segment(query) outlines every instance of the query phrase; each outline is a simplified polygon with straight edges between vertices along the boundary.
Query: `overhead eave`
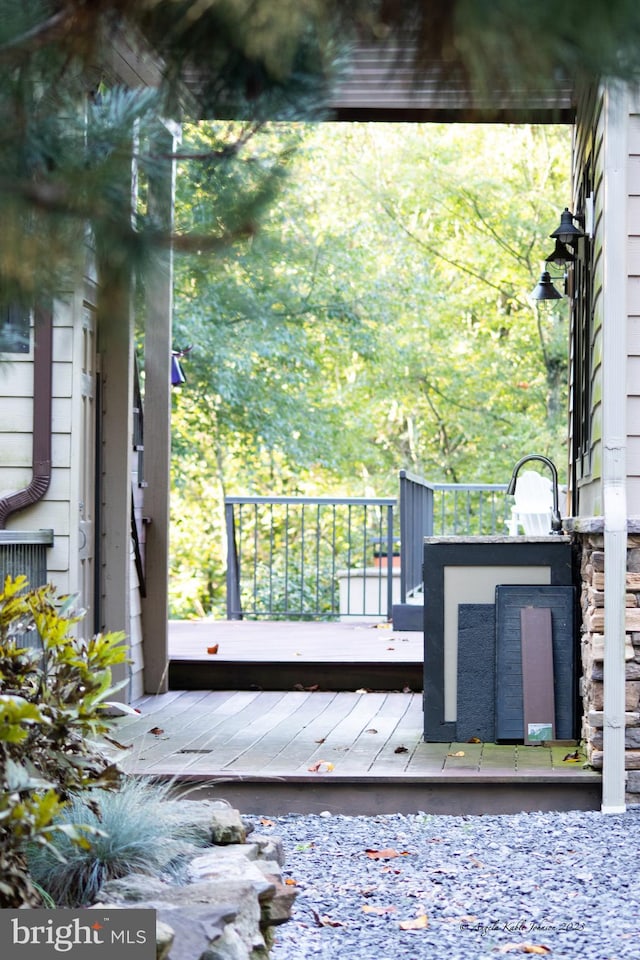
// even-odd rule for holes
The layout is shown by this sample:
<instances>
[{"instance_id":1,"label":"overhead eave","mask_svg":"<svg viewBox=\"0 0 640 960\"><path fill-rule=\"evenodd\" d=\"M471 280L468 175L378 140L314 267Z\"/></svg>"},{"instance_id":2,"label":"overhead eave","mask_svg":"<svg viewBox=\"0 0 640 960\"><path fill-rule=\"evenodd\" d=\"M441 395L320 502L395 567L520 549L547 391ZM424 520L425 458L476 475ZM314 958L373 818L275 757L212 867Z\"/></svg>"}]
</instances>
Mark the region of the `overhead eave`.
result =
<instances>
[{"instance_id":1,"label":"overhead eave","mask_svg":"<svg viewBox=\"0 0 640 960\"><path fill-rule=\"evenodd\" d=\"M328 105L331 116L336 120L355 121L469 122L546 123L574 123L576 108L573 82L556 80L546 85L544 90L517 90L479 93L465 88L461 83L448 78L445 64L434 64L428 67L416 67L412 49L386 45L359 45L354 47Z\"/></svg>"},{"instance_id":2,"label":"overhead eave","mask_svg":"<svg viewBox=\"0 0 640 960\"><path fill-rule=\"evenodd\" d=\"M111 27L101 46L100 69L106 73L110 80L132 89L143 87L155 88L160 84L162 77L162 64L157 54L139 33L134 35L129 28L126 32L121 26Z\"/></svg>"}]
</instances>

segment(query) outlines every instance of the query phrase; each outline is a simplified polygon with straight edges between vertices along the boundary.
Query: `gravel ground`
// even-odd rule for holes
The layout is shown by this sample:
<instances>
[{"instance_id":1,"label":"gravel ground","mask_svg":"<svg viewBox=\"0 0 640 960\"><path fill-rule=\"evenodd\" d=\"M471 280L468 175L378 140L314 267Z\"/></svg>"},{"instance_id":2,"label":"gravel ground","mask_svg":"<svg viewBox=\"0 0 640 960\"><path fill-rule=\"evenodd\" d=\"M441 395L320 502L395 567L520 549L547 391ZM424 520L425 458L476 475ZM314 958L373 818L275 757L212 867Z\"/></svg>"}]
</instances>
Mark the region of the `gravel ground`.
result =
<instances>
[{"instance_id":1,"label":"gravel ground","mask_svg":"<svg viewBox=\"0 0 640 960\"><path fill-rule=\"evenodd\" d=\"M619 816L588 812L518 814L510 816L453 817L424 814L350 817L329 814L252 818L260 830L282 836L287 856L285 875L298 891L292 921L278 928L270 960L432 960L474 960L526 954L548 955L558 960L640 960L640 813L635 811Z\"/></svg>"}]
</instances>

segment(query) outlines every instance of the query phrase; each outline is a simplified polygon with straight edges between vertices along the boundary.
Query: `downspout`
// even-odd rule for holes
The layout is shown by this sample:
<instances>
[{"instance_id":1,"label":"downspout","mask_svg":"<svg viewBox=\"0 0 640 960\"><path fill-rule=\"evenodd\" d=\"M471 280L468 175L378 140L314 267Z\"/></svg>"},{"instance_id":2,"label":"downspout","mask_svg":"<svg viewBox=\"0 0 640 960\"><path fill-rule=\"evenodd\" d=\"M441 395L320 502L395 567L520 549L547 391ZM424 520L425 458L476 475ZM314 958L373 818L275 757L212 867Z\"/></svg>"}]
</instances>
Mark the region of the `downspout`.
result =
<instances>
[{"instance_id":1,"label":"downspout","mask_svg":"<svg viewBox=\"0 0 640 960\"><path fill-rule=\"evenodd\" d=\"M605 570L604 631L603 777L601 809L603 813L625 813L625 611L627 544L626 451L627 299L626 215L628 200L626 179L627 155L628 98L626 88L608 83L604 88L604 143L603 210L605 219L603 245L603 354L602 358L603 398L602 430L603 452L602 473L603 483L604 539Z\"/></svg>"},{"instance_id":2,"label":"downspout","mask_svg":"<svg viewBox=\"0 0 640 960\"><path fill-rule=\"evenodd\" d=\"M7 519L13 514L34 504L44 496L50 484L51 470L52 351L52 311L36 307L34 326L32 463L32 473L30 482L25 488L0 499L0 529L5 529Z\"/></svg>"}]
</instances>

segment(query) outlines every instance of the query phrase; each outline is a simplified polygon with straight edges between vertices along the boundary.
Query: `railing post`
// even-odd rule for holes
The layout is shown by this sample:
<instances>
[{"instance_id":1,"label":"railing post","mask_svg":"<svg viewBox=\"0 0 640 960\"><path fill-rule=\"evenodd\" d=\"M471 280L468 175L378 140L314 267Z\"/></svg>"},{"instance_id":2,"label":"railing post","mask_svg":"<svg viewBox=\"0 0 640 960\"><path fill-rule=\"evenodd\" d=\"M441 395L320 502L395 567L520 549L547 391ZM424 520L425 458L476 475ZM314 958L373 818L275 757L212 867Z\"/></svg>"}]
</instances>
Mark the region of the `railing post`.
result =
<instances>
[{"instance_id":1,"label":"railing post","mask_svg":"<svg viewBox=\"0 0 640 960\"><path fill-rule=\"evenodd\" d=\"M392 620L393 602L393 576L394 570L393 566L394 536L393 505L388 505L387 508L387 620Z\"/></svg>"},{"instance_id":2,"label":"railing post","mask_svg":"<svg viewBox=\"0 0 640 960\"><path fill-rule=\"evenodd\" d=\"M402 469L399 474L400 480L401 567L400 585L401 603L406 603L408 593L418 587L422 582L423 544L424 537L433 535L434 523L434 486Z\"/></svg>"},{"instance_id":3,"label":"railing post","mask_svg":"<svg viewBox=\"0 0 640 960\"><path fill-rule=\"evenodd\" d=\"M233 503L225 503L225 515L227 542L226 600L227 620L239 620L243 618L240 593L239 569L235 529L234 507Z\"/></svg>"},{"instance_id":4,"label":"railing post","mask_svg":"<svg viewBox=\"0 0 640 960\"><path fill-rule=\"evenodd\" d=\"M399 510L400 532L400 601L402 604L406 603L407 595L407 582L409 543L408 525L409 507L408 503L409 483L405 470L400 470L399 475Z\"/></svg>"}]
</instances>

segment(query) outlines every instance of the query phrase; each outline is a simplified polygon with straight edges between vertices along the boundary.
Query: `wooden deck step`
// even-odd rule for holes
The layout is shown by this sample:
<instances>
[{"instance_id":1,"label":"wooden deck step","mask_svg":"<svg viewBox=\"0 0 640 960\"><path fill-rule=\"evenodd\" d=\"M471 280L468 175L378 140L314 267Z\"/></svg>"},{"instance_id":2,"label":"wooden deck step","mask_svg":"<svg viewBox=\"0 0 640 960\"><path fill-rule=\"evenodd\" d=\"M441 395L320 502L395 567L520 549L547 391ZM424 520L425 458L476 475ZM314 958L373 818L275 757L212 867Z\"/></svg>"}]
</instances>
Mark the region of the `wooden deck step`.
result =
<instances>
[{"instance_id":1,"label":"wooden deck step","mask_svg":"<svg viewBox=\"0 0 640 960\"><path fill-rule=\"evenodd\" d=\"M569 748L479 743L430 744L422 741L422 697L417 693L243 691L185 691L144 698L136 704L139 714L118 719L116 738L128 747L117 756L126 772L176 781L176 788L193 796L221 796L246 813L318 812L327 809L335 813L372 814L381 812L504 813L526 810L599 809L602 778L594 771L564 760Z\"/></svg>"},{"instance_id":2,"label":"wooden deck step","mask_svg":"<svg viewBox=\"0 0 640 960\"><path fill-rule=\"evenodd\" d=\"M390 624L378 622L346 622L226 621L200 620L196 621L171 621L169 625L169 687L174 690L207 689L211 690L250 689L269 691L302 689L312 687L324 690L353 691L362 688L377 690L423 690L423 637L421 632L394 631Z\"/></svg>"}]
</instances>

